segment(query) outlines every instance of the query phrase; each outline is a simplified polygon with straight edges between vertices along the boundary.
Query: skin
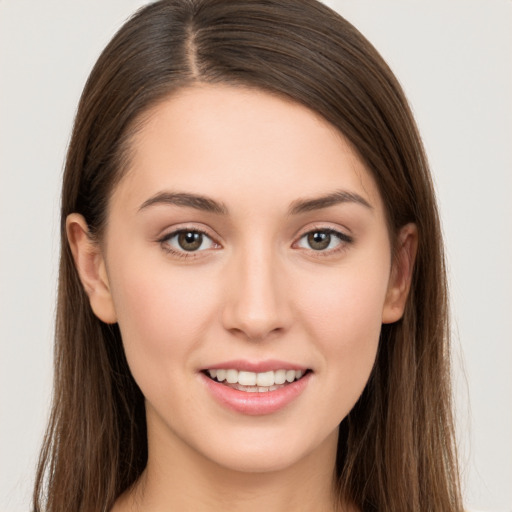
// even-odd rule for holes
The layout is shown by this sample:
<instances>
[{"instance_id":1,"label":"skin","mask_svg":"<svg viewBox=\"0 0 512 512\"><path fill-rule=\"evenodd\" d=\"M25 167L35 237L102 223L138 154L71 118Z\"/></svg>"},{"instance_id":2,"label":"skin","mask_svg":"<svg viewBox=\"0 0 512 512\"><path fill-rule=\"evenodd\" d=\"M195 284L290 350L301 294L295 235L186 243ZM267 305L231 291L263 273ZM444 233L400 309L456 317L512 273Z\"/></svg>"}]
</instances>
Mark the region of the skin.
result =
<instances>
[{"instance_id":1,"label":"skin","mask_svg":"<svg viewBox=\"0 0 512 512\"><path fill-rule=\"evenodd\" d=\"M133 488L119 499L113 510L207 510L326 511L335 509L332 489L339 424L352 408L368 380L376 355L381 324L400 320L408 293L417 242L415 225L404 226L397 236L397 258L393 260L383 204L375 182L349 143L327 122L303 106L263 92L226 86L199 85L179 92L153 108L132 142L133 155L129 169L112 194L104 239L97 245L87 235L86 221L76 213L68 217L68 236L78 269L95 314L106 323L119 322L129 366L146 399L149 457L145 472ZM285 407L271 414L253 416L230 410L213 399L204 384L201 370L232 358L253 361L279 359L313 370L305 390ZM146 203L162 192L198 194L219 202L227 212L219 213L166 202ZM325 196L342 190L363 201L347 200L319 208L290 213L297 201ZM205 231L201 250L185 252L171 235L179 229ZM327 234L335 230L327 249L313 249L306 234Z\"/></svg>"}]
</instances>

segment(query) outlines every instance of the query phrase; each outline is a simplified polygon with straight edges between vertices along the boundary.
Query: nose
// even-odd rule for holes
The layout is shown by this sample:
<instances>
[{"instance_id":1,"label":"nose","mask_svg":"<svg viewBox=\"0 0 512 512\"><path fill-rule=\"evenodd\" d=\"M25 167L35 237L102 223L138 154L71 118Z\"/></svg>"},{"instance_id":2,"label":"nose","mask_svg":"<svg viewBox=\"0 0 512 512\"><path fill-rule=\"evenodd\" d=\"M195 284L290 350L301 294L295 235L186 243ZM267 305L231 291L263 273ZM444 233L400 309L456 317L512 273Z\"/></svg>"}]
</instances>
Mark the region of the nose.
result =
<instances>
[{"instance_id":1,"label":"nose","mask_svg":"<svg viewBox=\"0 0 512 512\"><path fill-rule=\"evenodd\" d=\"M233 262L226 284L226 300L223 313L223 327L234 334L252 341L263 341L276 334L285 331L290 325L291 317L284 274L269 249L242 255Z\"/></svg>"}]
</instances>

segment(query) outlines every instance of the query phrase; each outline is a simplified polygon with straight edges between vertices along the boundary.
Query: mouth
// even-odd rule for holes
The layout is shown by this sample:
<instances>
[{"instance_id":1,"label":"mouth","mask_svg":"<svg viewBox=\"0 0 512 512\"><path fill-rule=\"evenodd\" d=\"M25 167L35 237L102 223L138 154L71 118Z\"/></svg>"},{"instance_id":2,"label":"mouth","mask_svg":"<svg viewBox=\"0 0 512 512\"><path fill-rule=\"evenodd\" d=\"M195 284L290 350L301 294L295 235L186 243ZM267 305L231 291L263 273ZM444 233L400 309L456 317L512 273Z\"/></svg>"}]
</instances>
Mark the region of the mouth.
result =
<instances>
[{"instance_id":1,"label":"mouth","mask_svg":"<svg viewBox=\"0 0 512 512\"><path fill-rule=\"evenodd\" d=\"M207 369L202 371L208 378L216 382L236 390L249 393L264 393L278 390L304 378L311 370L280 369L263 372L255 372L232 369L223 369Z\"/></svg>"}]
</instances>

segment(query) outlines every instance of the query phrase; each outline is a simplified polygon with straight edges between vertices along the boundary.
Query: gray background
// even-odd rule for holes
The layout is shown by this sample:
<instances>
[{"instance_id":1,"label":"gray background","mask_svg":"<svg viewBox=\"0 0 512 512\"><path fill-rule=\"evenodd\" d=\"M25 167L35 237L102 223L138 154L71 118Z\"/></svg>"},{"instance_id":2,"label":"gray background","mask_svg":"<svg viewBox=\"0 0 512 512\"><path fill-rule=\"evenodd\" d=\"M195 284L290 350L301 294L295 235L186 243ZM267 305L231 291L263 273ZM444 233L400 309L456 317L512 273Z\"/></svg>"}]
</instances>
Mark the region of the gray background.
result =
<instances>
[{"instance_id":1,"label":"gray background","mask_svg":"<svg viewBox=\"0 0 512 512\"><path fill-rule=\"evenodd\" d=\"M449 260L452 299L457 416L465 499L469 510L512 511L512 42L512 2L508 0L367 0L332 0L326 3L336 8L374 43L400 79L413 106L427 149L438 191ZM51 389L52 334L57 273L59 183L74 112L85 79L101 49L128 15L145 2L140 0L46 0L0 0L0 511L28 511L34 467L47 416Z\"/></svg>"}]
</instances>

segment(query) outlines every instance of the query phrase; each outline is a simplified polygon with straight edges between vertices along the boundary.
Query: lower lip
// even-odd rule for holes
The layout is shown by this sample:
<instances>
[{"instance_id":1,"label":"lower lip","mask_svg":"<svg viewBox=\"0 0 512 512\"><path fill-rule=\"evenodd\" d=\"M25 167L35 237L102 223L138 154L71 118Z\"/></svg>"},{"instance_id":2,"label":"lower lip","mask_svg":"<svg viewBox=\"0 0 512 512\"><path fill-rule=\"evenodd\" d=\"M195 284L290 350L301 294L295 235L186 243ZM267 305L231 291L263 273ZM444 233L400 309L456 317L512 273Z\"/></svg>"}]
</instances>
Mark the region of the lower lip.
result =
<instances>
[{"instance_id":1,"label":"lower lip","mask_svg":"<svg viewBox=\"0 0 512 512\"><path fill-rule=\"evenodd\" d=\"M300 379L274 391L262 392L246 392L234 389L211 379L202 373L201 376L209 391L218 402L230 409L243 414L250 415L264 415L276 412L284 408L299 396L305 389L310 379L312 373L310 372Z\"/></svg>"}]
</instances>

